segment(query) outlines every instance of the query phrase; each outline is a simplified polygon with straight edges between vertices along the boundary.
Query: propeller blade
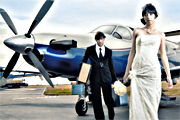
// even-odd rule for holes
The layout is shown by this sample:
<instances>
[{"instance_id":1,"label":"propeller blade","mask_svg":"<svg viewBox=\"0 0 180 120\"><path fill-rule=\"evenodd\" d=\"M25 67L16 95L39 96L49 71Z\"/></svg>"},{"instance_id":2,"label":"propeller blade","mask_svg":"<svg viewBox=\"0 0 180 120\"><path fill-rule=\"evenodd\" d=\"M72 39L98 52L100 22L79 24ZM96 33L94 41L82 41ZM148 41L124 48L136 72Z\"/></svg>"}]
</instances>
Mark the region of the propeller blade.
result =
<instances>
[{"instance_id":1,"label":"propeller blade","mask_svg":"<svg viewBox=\"0 0 180 120\"><path fill-rule=\"evenodd\" d=\"M6 12L5 10L0 8L0 11L1 15L9 27L13 32L16 36L18 34L16 29L12 21L9 16Z\"/></svg>"},{"instance_id":2,"label":"propeller blade","mask_svg":"<svg viewBox=\"0 0 180 120\"><path fill-rule=\"evenodd\" d=\"M166 37L169 36L171 36L180 35L180 30L176 30L176 31L165 32Z\"/></svg>"},{"instance_id":3,"label":"propeller blade","mask_svg":"<svg viewBox=\"0 0 180 120\"><path fill-rule=\"evenodd\" d=\"M48 73L47 72L40 62L37 58L32 51L28 50L30 51L27 51L27 54L28 56L32 61L35 66L41 73L50 85L54 88L54 86L50 78L49 77Z\"/></svg>"},{"instance_id":4,"label":"propeller blade","mask_svg":"<svg viewBox=\"0 0 180 120\"><path fill-rule=\"evenodd\" d=\"M10 73L14 67L18 60L20 54L17 52L15 52L8 64L3 74L3 77L6 78L7 78Z\"/></svg>"},{"instance_id":5,"label":"propeller blade","mask_svg":"<svg viewBox=\"0 0 180 120\"><path fill-rule=\"evenodd\" d=\"M46 1L41 8L39 12L35 18L27 34L26 33L26 37L30 37L31 32L34 30L34 29L39 23L46 14L52 5L54 1L55 0L46 0Z\"/></svg>"}]
</instances>

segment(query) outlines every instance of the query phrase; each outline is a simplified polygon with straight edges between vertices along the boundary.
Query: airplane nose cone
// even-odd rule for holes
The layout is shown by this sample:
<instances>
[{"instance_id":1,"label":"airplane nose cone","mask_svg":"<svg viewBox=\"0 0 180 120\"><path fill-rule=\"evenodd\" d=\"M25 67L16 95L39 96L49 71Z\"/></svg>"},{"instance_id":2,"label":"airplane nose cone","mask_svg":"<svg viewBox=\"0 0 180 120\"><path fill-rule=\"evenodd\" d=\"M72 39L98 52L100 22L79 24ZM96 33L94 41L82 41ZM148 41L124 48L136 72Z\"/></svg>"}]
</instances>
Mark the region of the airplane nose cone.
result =
<instances>
[{"instance_id":1,"label":"airplane nose cone","mask_svg":"<svg viewBox=\"0 0 180 120\"><path fill-rule=\"evenodd\" d=\"M9 38L4 41L4 44L11 49L22 54L26 55L25 50L28 48L33 49L34 47L34 38L33 37L29 38L27 38L23 35L19 35L21 36L17 36Z\"/></svg>"},{"instance_id":2,"label":"airplane nose cone","mask_svg":"<svg viewBox=\"0 0 180 120\"><path fill-rule=\"evenodd\" d=\"M15 45L13 41L13 39L6 39L4 42L5 45L11 49L15 50L14 49Z\"/></svg>"}]
</instances>

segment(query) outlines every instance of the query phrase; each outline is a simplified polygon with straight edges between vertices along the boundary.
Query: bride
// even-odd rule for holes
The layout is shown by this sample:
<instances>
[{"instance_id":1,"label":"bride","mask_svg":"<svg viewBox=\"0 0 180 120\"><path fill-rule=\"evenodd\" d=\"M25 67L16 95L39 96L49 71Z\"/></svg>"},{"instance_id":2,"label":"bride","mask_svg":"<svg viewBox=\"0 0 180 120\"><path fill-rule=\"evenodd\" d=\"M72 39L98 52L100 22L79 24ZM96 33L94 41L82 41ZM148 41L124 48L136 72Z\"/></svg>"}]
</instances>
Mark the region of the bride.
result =
<instances>
[{"instance_id":1,"label":"bride","mask_svg":"<svg viewBox=\"0 0 180 120\"><path fill-rule=\"evenodd\" d=\"M142 23L146 25L142 28L136 28L133 32L132 42L132 46L131 51L128 58L128 63L126 67L126 71L123 80L125 83L129 81L128 80L129 76L131 80L131 89L130 102L129 119L132 120L158 120L158 109L161 96L161 72L160 65L159 63L157 54L159 49L161 54L161 59L167 76L168 86L169 89L173 88L169 67L168 60L165 49L165 36L163 32L158 31L155 27L155 20L158 16L158 14L155 7L151 4L146 4L143 8L142 14L143 18L141 20ZM130 72L130 70L132 66L132 70Z\"/></svg>"}]
</instances>

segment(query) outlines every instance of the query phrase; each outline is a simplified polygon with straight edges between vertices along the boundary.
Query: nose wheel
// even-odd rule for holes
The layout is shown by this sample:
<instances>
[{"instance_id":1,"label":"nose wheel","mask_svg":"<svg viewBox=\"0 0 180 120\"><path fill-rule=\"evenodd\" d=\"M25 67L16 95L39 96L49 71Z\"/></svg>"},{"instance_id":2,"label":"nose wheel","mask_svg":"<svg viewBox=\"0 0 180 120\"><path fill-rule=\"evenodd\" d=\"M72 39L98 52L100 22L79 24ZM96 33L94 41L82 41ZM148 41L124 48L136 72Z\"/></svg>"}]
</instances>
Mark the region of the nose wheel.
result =
<instances>
[{"instance_id":1,"label":"nose wheel","mask_svg":"<svg viewBox=\"0 0 180 120\"><path fill-rule=\"evenodd\" d=\"M76 113L80 116L84 116L86 113L88 109L88 107L87 103L85 99L79 99L77 103L76 102L75 110L76 108Z\"/></svg>"},{"instance_id":2,"label":"nose wheel","mask_svg":"<svg viewBox=\"0 0 180 120\"><path fill-rule=\"evenodd\" d=\"M84 92L83 93L79 92L76 92L81 89L83 88L79 87L81 88L76 87L76 89L74 86L74 92L71 92L77 95L79 95L78 100L75 106L76 113L80 116L84 116L87 112L88 108L88 105L86 101L86 97L90 95L91 95L91 88L89 83L90 82L84 84ZM89 100L91 100L90 97Z\"/></svg>"}]
</instances>

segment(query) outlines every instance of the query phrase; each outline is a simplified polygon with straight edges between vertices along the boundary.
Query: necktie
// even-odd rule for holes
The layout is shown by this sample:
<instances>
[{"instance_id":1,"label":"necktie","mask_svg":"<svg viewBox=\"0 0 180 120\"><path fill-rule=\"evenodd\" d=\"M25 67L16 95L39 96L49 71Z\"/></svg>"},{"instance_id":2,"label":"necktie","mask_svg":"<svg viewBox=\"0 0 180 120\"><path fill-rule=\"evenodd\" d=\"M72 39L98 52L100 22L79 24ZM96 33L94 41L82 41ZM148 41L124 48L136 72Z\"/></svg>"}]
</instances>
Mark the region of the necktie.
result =
<instances>
[{"instance_id":1,"label":"necktie","mask_svg":"<svg viewBox=\"0 0 180 120\"><path fill-rule=\"evenodd\" d=\"M99 48L99 57L100 61L102 58L102 54L101 50L103 49Z\"/></svg>"}]
</instances>

